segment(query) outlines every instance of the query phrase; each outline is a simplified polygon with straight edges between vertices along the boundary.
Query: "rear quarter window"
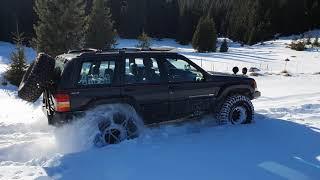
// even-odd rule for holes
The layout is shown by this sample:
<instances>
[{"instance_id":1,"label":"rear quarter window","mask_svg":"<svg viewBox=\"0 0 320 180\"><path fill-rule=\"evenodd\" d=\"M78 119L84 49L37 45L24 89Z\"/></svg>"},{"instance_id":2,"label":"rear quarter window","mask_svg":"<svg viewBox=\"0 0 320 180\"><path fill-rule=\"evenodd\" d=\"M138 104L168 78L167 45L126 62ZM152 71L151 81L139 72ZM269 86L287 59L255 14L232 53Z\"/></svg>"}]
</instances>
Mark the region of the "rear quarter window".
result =
<instances>
[{"instance_id":1,"label":"rear quarter window","mask_svg":"<svg viewBox=\"0 0 320 180\"><path fill-rule=\"evenodd\" d=\"M64 59L63 59L59 57L57 59L56 57L55 63L54 76L54 80L57 84L61 79L61 77L65 67Z\"/></svg>"}]
</instances>

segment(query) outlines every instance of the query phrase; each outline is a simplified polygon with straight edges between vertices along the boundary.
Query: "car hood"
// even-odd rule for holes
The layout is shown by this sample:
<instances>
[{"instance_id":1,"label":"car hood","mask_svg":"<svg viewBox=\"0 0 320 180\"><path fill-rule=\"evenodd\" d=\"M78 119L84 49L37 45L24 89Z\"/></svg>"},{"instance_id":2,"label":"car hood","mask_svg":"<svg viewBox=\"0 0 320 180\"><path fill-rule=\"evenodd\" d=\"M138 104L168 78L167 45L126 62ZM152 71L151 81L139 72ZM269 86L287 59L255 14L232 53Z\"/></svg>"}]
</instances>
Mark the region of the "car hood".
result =
<instances>
[{"instance_id":1,"label":"car hood","mask_svg":"<svg viewBox=\"0 0 320 180\"><path fill-rule=\"evenodd\" d=\"M235 77L242 78L248 78L248 76L246 75L240 74L234 75L236 74L229 73L217 72L209 71L208 73L212 76L221 76L230 77L237 78Z\"/></svg>"},{"instance_id":2,"label":"car hood","mask_svg":"<svg viewBox=\"0 0 320 180\"><path fill-rule=\"evenodd\" d=\"M222 79L229 80L239 82L239 81L243 81L248 82L253 81L253 79L247 76L242 74L236 75L230 73L214 72L208 72L209 74L210 79L213 80L224 80Z\"/></svg>"}]
</instances>

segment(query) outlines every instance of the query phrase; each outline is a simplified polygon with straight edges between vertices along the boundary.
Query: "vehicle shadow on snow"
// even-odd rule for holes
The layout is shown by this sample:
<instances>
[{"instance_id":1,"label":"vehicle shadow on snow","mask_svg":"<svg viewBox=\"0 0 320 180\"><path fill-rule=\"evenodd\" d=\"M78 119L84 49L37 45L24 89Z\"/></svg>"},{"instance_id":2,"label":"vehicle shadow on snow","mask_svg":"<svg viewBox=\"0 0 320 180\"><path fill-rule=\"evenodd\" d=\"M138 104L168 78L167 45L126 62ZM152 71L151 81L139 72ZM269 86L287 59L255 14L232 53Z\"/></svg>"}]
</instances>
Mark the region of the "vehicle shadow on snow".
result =
<instances>
[{"instance_id":1,"label":"vehicle shadow on snow","mask_svg":"<svg viewBox=\"0 0 320 180\"><path fill-rule=\"evenodd\" d=\"M94 148L87 151L66 155L55 161L50 166L44 168L49 176L64 179L157 179L161 180L168 179L257 179L320 179L320 132L310 127L292 122L256 114L256 122L250 125L236 126L227 125L214 127L206 120L200 123L187 123L183 125L170 125L148 130L141 138L99 149Z\"/></svg>"}]
</instances>

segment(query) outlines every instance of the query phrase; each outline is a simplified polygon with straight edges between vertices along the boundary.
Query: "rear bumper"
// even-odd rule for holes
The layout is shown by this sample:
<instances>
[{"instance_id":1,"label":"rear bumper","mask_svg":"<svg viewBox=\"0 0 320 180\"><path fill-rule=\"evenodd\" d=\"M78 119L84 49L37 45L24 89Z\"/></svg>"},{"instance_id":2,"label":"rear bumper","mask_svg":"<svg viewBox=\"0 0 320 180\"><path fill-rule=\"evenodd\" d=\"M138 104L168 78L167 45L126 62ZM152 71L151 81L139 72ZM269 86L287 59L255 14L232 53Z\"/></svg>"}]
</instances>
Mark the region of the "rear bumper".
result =
<instances>
[{"instance_id":1,"label":"rear bumper","mask_svg":"<svg viewBox=\"0 0 320 180\"><path fill-rule=\"evenodd\" d=\"M256 99L261 96L261 92L259 91L255 91L253 94L253 99Z\"/></svg>"},{"instance_id":2,"label":"rear bumper","mask_svg":"<svg viewBox=\"0 0 320 180\"><path fill-rule=\"evenodd\" d=\"M62 112L64 113L58 112L54 112L53 115L49 116L47 116L49 124L55 126L60 126L67 123L71 122L77 118L79 118L83 117L85 113L80 111L76 111L78 112Z\"/></svg>"}]
</instances>

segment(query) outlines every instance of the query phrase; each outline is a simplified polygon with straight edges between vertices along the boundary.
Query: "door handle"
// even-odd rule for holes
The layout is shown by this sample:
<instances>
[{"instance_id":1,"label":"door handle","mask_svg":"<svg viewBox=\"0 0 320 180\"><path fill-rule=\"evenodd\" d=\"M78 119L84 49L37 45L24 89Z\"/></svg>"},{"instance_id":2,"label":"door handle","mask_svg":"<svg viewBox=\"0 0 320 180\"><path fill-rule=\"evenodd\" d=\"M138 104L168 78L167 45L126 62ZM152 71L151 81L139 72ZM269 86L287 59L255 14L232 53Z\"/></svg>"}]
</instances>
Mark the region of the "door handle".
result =
<instances>
[{"instance_id":1,"label":"door handle","mask_svg":"<svg viewBox=\"0 0 320 180\"><path fill-rule=\"evenodd\" d=\"M173 90L177 88L176 86L169 86L169 90Z\"/></svg>"},{"instance_id":2,"label":"door handle","mask_svg":"<svg viewBox=\"0 0 320 180\"><path fill-rule=\"evenodd\" d=\"M175 85L170 85L168 88L170 96L171 95L173 95L174 94L176 89L179 89L179 86Z\"/></svg>"},{"instance_id":3,"label":"door handle","mask_svg":"<svg viewBox=\"0 0 320 180\"><path fill-rule=\"evenodd\" d=\"M79 95L81 93L79 92L72 92L69 94L74 95Z\"/></svg>"},{"instance_id":4,"label":"door handle","mask_svg":"<svg viewBox=\"0 0 320 180\"><path fill-rule=\"evenodd\" d=\"M172 86L169 86L168 89L170 95L173 95L174 93L174 89L176 89Z\"/></svg>"},{"instance_id":5,"label":"door handle","mask_svg":"<svg viewBox=\"0 0 320 180\"><path fill-rule=\"evenodd\" d=\"M124 91L127 92L132 92L136 90L132 88L131 88L124 88Z\"/></svg>"}]
</instances>

